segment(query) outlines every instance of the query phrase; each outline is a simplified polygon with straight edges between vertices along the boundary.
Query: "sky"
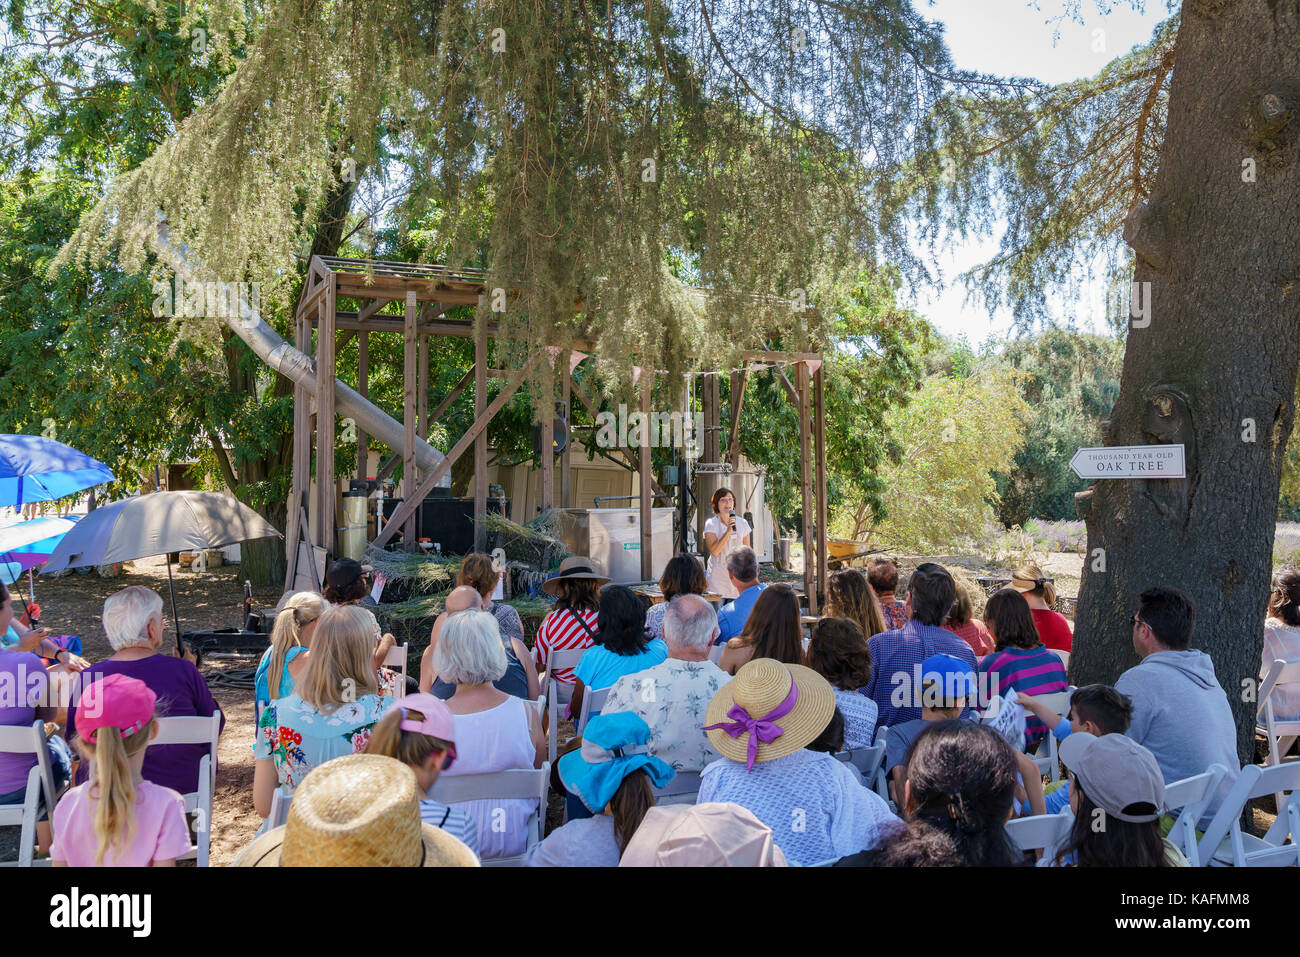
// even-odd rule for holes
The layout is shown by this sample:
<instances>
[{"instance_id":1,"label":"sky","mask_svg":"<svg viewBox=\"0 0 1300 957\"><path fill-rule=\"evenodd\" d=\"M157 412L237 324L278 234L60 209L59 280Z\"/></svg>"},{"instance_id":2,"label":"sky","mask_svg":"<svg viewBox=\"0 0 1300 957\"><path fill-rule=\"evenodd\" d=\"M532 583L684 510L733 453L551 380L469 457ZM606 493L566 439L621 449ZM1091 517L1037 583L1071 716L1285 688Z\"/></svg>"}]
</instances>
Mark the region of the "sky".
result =
<instances>
[{"instance_id":1,"label":"sky","mask_svg":"<svg viewBox=\"0 0 1300 957\"><path fill-rule=\"evenodd\" d=\"M1081 22L1061 21L1059 40L1052 40L1057 26L1048 22L1063 9L1063 0L1039 0L1036 10L1028 0L936 0L927 6L925 0L916 0L917 12L944 25L951 55L956 67L998 75L1028 77L1055 84L1095 75L1110 60L1149 40L1156 25L1169 16L1164 0L1147 0L1144 15L1123 0L1118 0L1108 15L1099 15L1094 0L1081 0ZM974 302L966 303L966 288L957 278L962 272L992 257L997 249L996 237L980 241L953 241L935 267L942 273L943 284L937 289L920 291L910 305L949 337L964 336L975 346L991 335L1001 339L1013 331L1009 311L991 314ZM1098 287L1081 310L1076 302L1070 312L1080 331L1105 332L1101 291ZM1063 323L1067 318L1062 307L1057 316Z\"/></svg>"}]
</instances>

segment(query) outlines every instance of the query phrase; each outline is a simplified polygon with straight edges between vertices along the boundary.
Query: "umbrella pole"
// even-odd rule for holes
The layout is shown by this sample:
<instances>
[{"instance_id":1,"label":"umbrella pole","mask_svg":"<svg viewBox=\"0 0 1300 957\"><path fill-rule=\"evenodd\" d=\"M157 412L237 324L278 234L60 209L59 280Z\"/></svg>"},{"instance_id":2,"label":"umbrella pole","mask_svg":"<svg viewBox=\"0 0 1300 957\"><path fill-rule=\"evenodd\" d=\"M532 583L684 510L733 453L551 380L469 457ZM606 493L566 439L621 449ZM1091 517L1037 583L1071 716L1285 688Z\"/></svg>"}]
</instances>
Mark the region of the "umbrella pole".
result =
<instances>
[{"instance_id":1,"label":"umbrella pole","mask_svg":"<svg viewBox=\"0 0 1300 957\"><path fill-rule=\"evenodd\" d=\"M180 637L179 622L176 603L175 592L170 557L170 553L166 553L170 597L171 601L173 620L176 631L176 652L178 655L182 654Z\"/></svg>"}]
</instances>

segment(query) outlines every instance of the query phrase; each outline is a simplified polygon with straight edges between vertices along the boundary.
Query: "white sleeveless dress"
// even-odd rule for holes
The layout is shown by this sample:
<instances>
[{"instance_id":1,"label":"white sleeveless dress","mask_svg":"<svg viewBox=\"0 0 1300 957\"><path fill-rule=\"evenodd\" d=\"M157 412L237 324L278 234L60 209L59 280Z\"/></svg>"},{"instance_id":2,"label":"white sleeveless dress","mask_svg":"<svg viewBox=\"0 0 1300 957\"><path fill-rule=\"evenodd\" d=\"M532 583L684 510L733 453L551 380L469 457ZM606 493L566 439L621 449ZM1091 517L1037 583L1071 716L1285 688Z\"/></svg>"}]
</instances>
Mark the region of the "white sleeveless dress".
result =
<instances>
[{"instance_id":1,"label":"white sleeveless dress","mask_svg":"<svg viewBox=\"0 0 1300 957\"><path fill-rule=\"evenodd\" d=\"M744 538L752 533L752 529L741 514L735 514L736 529L729 540L727 549L720 555L709 555L707 566L707 578L709 590L722 596L726 599L738 598L738 591L731 583L727 570L726 563L731 553L744 546ZM705 527L705 535L711 533L717 538L721 538L725 530L721 519L717 514L707 520Z\"/></svg>"},{"instance_id":2,"label":"white sleeveless dress","mask_svg":"<svg viewBox=\"0 0 1300 957\"><path fill-rule=\"evenodd\" d=\"M532 703L513 696L492 709L476 713L454 715L455 738L457 758L450 770L442 772L448 776L534 768L535 751L530 736L526 708L533 707ZM539 804L536 799L470 801L452 805L464 809L474 821L479 835L479 854L482 859L510 856L523 853L526 845L525 823Z\"/></svg>"}]
</instances>

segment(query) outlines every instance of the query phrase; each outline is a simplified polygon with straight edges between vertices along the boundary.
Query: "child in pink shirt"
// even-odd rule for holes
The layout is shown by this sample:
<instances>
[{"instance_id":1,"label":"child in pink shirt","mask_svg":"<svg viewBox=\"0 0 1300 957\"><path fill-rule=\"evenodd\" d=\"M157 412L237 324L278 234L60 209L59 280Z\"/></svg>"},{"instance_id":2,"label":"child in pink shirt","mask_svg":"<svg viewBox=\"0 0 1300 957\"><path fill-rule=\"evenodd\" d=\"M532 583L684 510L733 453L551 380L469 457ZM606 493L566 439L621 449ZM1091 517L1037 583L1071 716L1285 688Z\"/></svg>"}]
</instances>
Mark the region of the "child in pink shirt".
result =
<instances>
[{"instance_id":1,"label":"child in pink shirt","mask_svg":"<svg viewBox=\"0 0 1300 957\"><path fill-rule=\"evenodd\" d=\"M70 790L59 802L54 812L51 857L53 866L170 866L191 847L181 794L143 779L142 768L149 741L157 732L154 692L140 680L119 674L110 674L91 682L82 692L77 703L78 744L85 760L96 762L93 779Z\"/></svg>"}]
</instances>

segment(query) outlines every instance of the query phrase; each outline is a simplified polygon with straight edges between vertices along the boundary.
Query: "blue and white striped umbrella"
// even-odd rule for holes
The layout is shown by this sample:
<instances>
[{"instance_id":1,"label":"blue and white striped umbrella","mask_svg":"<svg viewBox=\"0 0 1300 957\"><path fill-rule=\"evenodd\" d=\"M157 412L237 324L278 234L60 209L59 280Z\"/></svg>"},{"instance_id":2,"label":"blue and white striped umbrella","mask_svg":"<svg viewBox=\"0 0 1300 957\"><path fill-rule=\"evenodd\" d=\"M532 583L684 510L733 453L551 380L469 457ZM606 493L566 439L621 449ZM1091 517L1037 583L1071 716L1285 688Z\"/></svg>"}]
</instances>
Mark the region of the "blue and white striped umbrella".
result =
<instances>
[{"instance_id":1,"label":"blue and white striped umbrella","mask_svg":"<svg viewBox=\"0 0 1300 957\"><path fill-rule=\"evenodd\" d=\"M15 434L0 434L0 506L20 508L24 503L56 500L114 480L115 476L104 464L62 443L39 436Z\"/></svg>"}]
</instances>

